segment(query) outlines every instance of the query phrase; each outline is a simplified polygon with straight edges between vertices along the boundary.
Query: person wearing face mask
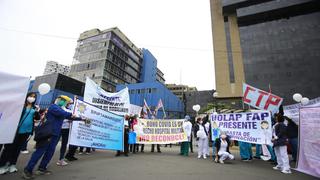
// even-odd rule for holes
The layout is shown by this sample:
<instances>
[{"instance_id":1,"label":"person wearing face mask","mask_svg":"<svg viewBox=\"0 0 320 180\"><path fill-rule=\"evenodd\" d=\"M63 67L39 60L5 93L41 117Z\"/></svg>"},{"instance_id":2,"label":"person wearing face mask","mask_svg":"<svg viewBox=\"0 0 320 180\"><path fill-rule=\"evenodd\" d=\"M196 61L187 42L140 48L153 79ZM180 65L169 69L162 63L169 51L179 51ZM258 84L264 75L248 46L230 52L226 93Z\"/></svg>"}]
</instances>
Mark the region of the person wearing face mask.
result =
<instances>
[{"instance_id":1,"label":"person wearing face mask","mask_svg":"<svg viewBox=\"0 0 320 180\"><path fill-rule=\"evenodd\" d=\"M0 158L0 174L4 174L8 172L11 173L19 171L16 167L16 163L23 145L27 142L27 140L32 133L33 133L34 121L34 120L38 120L40 119L39 112L38 114L39 108L35 106L36 98L36 93L28 93L25 102L21 117L18 126L16 134L13 143L4 145L4 148Z\"/></svg>"},{"instance_id":2,"label":"person wearing face mask","mask_svg":"<svg viewBox=\"0 0 320 180\"><path fill-rule=\"evenodd\" d=\"M231 142L227 136L225 132L221 131L220 134L220 138L217 138L215 143L216 147L216 152L219 152L216 155L215 161L218 162L218 161L222 164L224 164L224 161L227 160L234 160L234 156L230 153L229 149L231 146L232 145Z\"/></svg>"},{"instance_id":3,"label":"person wearing face mask","mask_svg":"<svg viewBox=\"0 0 320 180\"><path fill-rule=\"evenodd\" d=\"M75 120L87 120L80 117L76 117L76 116L69 112L67 112L61 107L65 107L69 102L70 104L71 100L72 99L67 96L61 95L56 99L54 104L50 105L50 106L46 115L46 121L48 121L52 126L52 133L50 138L49 143L46 144L36 149L36 151L32 154L31 158L24 169L23 178L28 179L34 178L33 177L33 170L38 161L42 158L40 164L36 173L40 175L49 174L52 172L47 170L47 166L54 155L55 149L60 137L61 129L63 122L64 119Z\"/></svg>"},{"instance_id":4,"label":"person wearing face mask","mask_svg":"<svg viewBox=\"0 0 320 180\"><path fill-rule=\"evenodd\" d=\"M208 144L208 133L203 123L203 121L201 117L197 118L197 124L195 125L194 132L196 138L198 142L198 159L200 159L202 155L205 160L206 158L206 152L207 154L206 144Z\"/></svg>"}]
</instances>

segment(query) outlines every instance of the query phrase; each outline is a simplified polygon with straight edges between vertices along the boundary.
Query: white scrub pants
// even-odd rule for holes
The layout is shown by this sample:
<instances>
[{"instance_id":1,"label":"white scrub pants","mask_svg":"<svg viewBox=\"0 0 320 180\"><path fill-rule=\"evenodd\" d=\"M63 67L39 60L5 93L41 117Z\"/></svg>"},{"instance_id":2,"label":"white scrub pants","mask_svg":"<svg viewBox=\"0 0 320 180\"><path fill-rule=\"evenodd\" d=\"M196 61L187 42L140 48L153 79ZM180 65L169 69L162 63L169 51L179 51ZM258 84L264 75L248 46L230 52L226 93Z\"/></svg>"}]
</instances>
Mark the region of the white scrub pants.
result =
<instances>
[{"instance_id":1,"label":"white scrub pants","mask_svg":"<svg viewBox=\"0 0 320 180\"><path fill-rule=\"evenodd\" d=\"M198 142L198 156L205 156L207 152L208 140L207 136L206 138L202 139L200 138Z\"/></svg>"},{"instance_id":2,"label":"white scrub pants","mask_svg":"<svg viewBox=\"0 0 320 180\"><path fill-rule=\"evenodd\" d=\"M289 160L287 152L287 146L276 146L275 148L274 146L275 155L276 153L277 163L277 167L281 168L281 170L290 170Z\"/></svg>"},{"instance_id":3,"label":"white scrub pants","mask_svg":"<svg viewBox=\"0 0 320 180\"><path fill-rule=\"evenodd\" d=\"M227 152L218 152L219 157L220 155L220 160L224 161L225 160L230 160L228 159L233 160L234 158L235 157L231 154Z\"/></svg>"}]
</instances>

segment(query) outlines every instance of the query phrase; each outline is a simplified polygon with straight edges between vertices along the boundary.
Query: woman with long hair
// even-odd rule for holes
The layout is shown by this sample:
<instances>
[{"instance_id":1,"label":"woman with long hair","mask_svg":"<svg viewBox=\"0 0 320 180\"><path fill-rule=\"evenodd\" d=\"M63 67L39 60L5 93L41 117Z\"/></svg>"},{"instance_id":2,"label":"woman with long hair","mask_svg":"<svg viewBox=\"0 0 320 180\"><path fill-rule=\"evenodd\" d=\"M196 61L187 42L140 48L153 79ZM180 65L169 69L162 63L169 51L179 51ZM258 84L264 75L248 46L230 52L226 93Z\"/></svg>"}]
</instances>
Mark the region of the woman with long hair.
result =
<instances>
[{"instance_id":1,"label":"woman with long hair","mask_svg":"<svg viewBox=\"0 0 320 180\"><path fill-rule=\"evenodd\" d=\"M8 172L11 173L19 171L16 167L16 163L20 153L21 149L27 141L28 137L33 133L34 121L34 120L38 120L40 119L39 112L38 114L39 109L35 104L37 98L36 93L30 92L32 93L28 93L25 102L24 106L18 126L16 134L13 143L4 145L4 148L0 158L0 174L4 174Z\"/></svg>"}]
</instances>

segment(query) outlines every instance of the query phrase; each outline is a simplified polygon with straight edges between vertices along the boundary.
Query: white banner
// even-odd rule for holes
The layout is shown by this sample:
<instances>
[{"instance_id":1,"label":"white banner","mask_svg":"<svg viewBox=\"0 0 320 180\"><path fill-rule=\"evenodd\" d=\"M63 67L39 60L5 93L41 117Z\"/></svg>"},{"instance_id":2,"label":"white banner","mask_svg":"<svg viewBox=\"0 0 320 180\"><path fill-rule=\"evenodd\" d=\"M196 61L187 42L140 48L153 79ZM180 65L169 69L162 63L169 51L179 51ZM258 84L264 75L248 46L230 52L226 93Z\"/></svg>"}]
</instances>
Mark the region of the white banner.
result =
<instances>
[{"instance_id":1,"label":"white banner","mask_svg":"<svg viewBox=\"0 0 320 180\"><path fill-rule=\"evenodd\" d=\"M129 109L130 103L128 88L126 88L116 93L110 93L105 91L89 78L87 78L86 81L84 96L84 101L96 106L101 109L120 115L124 115L129 113Z\"/></svg>"},{"instance_id":2,"label":"white banner","mask_svg":"<svg viewBox=\"0 0 320 180\"><path fill-rule=\"evenodd\" d=\"M140 116L142 109L142 107L132 104L130 104L129 109L129 114L136 115Z\"/></svg>"},{"instance_id":3,"label":"white banner","mask_svg":"<svg viewBox=\"0 0 320 180\"><path fill-rule=\"evenodd\" d=\"M271 116L270 112L266 111L261 111L257 112L236 113L228 114L210 114L212 136L213 140L218 137L218 132L225 131L227 135L228 135L234 140L252 143L259 144L271 144L272 132Z\"/></svg>"},{"instance_id":4,"label":"white banner","mask_svg":"<svg viewBox=\"0 0 320 180\"><path fill-rule=\"evenodd\" d=\"M30 81L31 80L27 77L18 76L1 72L0 73L0 92L1 96L0 101L0 144L12 143L14 138L21 115L28 88Z\"/></svg>"},{"instance_id":5,"label":"white banner","mask_svg":"<svg viewBox=\"0 0 320 180\"><path fill-rule=\"evenodd\" d=\"M299 110L302 106L301 103L296 103L296 104L284 106L283 108L284 110L284 115L290 118L297 124L299 124ZM320 106L320 97L310 100L308 104L302 107L315 107Z\"/></svg>"}]
</instances>

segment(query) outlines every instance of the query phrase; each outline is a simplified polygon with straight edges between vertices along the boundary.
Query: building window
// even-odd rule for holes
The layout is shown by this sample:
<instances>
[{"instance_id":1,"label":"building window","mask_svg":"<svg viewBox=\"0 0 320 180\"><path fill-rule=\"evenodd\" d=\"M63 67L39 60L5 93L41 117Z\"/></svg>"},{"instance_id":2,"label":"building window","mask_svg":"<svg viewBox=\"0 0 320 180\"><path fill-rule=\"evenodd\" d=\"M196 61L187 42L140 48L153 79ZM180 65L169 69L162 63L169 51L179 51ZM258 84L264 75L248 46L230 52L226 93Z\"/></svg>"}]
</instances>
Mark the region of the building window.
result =
<instances>
[{"instance_id":1,"label":"building window","mask_svg":"<svg viewBox=\"0 0 320 180\"><path fill-rule=\"evenodd\" d=\"M141 92L141 90L139 89L137 89L137 94L140 94Z\"/></svg>"},{"instance_id":2,"label":"building window","mask_svg":"<svg viewBox=\"0 0 320 180\"><path fill-rule=\"evenodd\" d=\"M145 93L145 89L141 89L141 93L144 94Z\"/></svg>"},{"instance_id":3,"label":"building window","mask_svg":"<svg viewBox=\"0 0 320 180\"><path fill-rule=\"evenodd\" d=\"M152 92L152 89L151 88L147 88L147 92L150 93Z\"/></svg>"}]
</instances>

